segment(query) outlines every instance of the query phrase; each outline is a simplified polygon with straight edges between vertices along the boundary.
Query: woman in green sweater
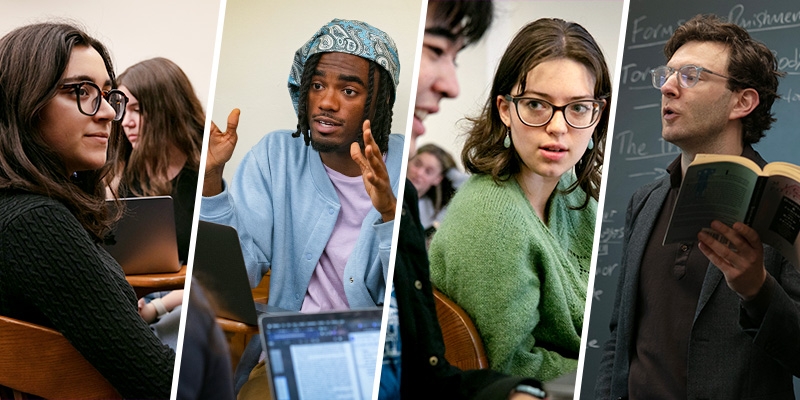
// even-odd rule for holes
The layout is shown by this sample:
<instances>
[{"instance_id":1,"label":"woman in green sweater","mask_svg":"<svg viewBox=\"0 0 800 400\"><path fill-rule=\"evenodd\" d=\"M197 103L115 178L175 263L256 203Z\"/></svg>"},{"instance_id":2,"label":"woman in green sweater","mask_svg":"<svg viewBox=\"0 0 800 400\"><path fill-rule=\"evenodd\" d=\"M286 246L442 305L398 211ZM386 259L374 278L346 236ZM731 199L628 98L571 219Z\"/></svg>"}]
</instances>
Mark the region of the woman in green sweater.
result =
<instances>
[{"instance_id":1,"label":"woman in green sweater","mask_svg":"<svg viewBox=\"0 0 800 400\"><path fill-rule=\"evenodd\" d=\"M492 90L481 115L470 119L471 125L462 154L464 165L473 175L459 190L450 204L448 214L430 248L431 276L434 284L469 313L481 334L492 369L547 381L576 369L585 305L603 156L611 97L611 81L602 51L589 33L578 24L556 19L539 19L520 30L505 51L495 75Z\"/></svg>"}]
</instances>

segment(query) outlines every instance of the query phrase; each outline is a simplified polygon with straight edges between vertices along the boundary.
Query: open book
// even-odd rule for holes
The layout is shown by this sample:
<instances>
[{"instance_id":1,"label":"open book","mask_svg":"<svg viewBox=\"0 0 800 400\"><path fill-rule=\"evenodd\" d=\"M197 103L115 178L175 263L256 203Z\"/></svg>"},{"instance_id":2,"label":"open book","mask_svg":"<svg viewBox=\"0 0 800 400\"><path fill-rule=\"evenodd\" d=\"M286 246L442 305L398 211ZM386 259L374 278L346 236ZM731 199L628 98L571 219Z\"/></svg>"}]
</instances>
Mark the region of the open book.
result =
<instances>
[{"instance_id":1,"label":"open book","mask_svg":"<svg viewBox=\"0 0 800 400\"><path fill-rule=\"evenodd\" d=\"M730 226L740 220L758 232L763 243L768 244L780 251L795 267L800 269L800 244L797 239L800 232L800 167L786 162L774 162L765 166L763 170L754 162L742 156L699 154L689 166L683 179L663 244L697 240L697 235L702 229L714 234L710 229L711 222L716 219ZM713 235L725 243L724 237Z\"/></svg>"}]
</instances>

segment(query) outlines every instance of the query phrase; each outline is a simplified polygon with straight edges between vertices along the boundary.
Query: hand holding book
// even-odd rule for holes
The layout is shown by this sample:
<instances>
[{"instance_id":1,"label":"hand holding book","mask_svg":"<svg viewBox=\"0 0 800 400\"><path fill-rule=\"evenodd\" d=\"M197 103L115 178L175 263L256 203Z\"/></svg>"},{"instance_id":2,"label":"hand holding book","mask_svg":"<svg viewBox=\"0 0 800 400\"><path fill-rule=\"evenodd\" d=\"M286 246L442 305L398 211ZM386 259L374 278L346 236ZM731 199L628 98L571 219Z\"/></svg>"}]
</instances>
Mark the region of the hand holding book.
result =
<instances>
[{"instance_id":1,"label":"hand holding book","mask_svg":"<svg viewBox=\"0 0 800 400\"><path fill-rule=\"evenodd\" d=\"M718 229L710 230L713 221L718 221L730 228L738 222L751 228L761 241L777 249L797 268L800 263L800 245L797 239L800 232L800 166L782 162L769 163L762 171L752 160L738 156L699 154L688 167L681 186L664 240L664 244L686 241L696 241L701 230L711 236L722 233ZM727 235L716 235L722 246L726 246ZM734 241L731 248L732 253L739 249Z\"/></svg>"},{"instance_id":2,"label":"hand holding book","mask_svg":"<svg viewBox=\"0 0 800 400\"><path fill-rule=\"evenodd\" d=\"M712 263L718 267L724 275L729 287L736 292L745 300L749 300L755 297L758 293L766 279L766 272L763 259L763 246L757 232L739 221L730 227L718 221L712 221L711 228L726 240L727 244L720 241L705 231L701 231L698 235L700 249Z\"/></svg>"}]
</instances>

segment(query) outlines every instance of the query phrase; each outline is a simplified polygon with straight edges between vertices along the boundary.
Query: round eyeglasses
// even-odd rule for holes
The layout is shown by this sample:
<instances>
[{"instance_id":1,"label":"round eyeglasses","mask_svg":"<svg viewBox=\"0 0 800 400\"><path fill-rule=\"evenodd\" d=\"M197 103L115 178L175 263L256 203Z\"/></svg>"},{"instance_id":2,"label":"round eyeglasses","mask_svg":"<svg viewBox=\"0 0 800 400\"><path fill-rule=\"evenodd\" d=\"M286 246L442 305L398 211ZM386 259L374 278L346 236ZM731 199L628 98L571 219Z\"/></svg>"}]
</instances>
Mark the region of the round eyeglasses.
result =
<instances>
[{"instance_id":1,"label":"round eyeglasses","mask_svg":"<svg viewBox=\"0 0 800 400\"><path fill-rule=\"evenodd\" d=\"M546 100L530 97L515 97L508 94L504 96L506 101L510 101L514 103L519 119L526 125L533 127L540 127L549 123L554 115L556 111L561 111L567 124L576 129L581 129L588 128L599 120L605 105L605 101L601 100L580 100L568 103L562 106L556 106Z\"/></svg>"},{"instance_id":2,"label":"round eyeglasses","mask_svg":"<svg viewBox=\"0 0 800 400\"><path fill-rule=\"evenodd\" d=\"M118 89L114 89L107 91L103 91L94 83L90 81L79 82L61 85L65 89L70 89L74 92L78 108L81 113L88 116L94 116L99 110L101 103L101 98L106 100L115 112L114 121L120 121L124 116L126 106L128 99L124 93Z\"/></svg>"},{"instance_id":3,"label":"round eyeglasses","mask_svg":"<svg viewBox=\"0 0 800 400\"><path fill-rule=\"evenodd\" d=\"M680 86L684 88L690 88L695 86L700 79L702 71L704 72L731 80L734 79L724 75L716 73L708 69L692 65L686 65L677 69L667 66L661 66L652 70L651 70L653 86L657 89L659 89L664 86L669 78L673 73L678 72L678 81Z\"/></svg>"}]
</instances>

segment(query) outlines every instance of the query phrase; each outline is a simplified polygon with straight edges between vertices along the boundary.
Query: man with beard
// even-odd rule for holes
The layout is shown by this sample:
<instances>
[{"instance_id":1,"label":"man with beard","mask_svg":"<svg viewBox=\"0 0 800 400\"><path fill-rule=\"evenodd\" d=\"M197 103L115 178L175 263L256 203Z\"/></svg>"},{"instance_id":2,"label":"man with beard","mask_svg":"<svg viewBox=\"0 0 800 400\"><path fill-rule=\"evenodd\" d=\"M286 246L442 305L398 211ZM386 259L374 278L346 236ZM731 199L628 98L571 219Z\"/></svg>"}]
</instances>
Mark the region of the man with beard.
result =
<instances>
[{"instance_id":1,"label":"man with beard","mask_svg":"<svg viewBox=\"0 0 800 400\"><path fill-rule=\"evenodd\" d=\"M709 227L732 244L726 245L705 232L698 232L698 241L662 245L671 212L687 167L699 153L742 155L763 166L767 163L750 145L759 141L774 120L770 109L777 96L779 73L775 56L764 44L753 40L743 28L711 16L700 15L680 26L665 46L667 65L653 69L653 85L662 92L662 138L680 148L681 154L667 169L669 176L639 189L632 197L627 211L619 285L611 324L611 336L605 347L595 394L597 399L700 399L793 399L792 375L800 376L800 310L800 274L773 248L763 245L756 231L741 222L728 226L716 220Z\"/></svg>"}]
</instances>

